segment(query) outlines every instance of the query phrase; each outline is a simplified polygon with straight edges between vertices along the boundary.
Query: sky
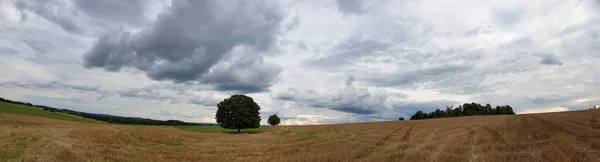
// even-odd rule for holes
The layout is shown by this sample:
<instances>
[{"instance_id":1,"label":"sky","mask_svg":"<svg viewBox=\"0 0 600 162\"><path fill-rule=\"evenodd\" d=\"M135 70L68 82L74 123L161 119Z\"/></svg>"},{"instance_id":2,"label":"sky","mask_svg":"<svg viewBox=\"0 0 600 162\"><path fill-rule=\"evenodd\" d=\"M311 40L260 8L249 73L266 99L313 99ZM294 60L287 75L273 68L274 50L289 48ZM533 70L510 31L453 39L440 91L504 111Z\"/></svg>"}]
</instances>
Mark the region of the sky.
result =
<instances>
[{"instance_id":1,"label":"sky","mask_svg":"<svg viewBox=\"0 0 600 162\"><path fill-rule=\"evenodd\" d=\"M183 0L0 0L0 97L79 111L166 120L174 119L192 122L215 122L216 104L233 94L245 94L253 98L261 107L262 124L269 115L276 114L282 118L282 124L321 124L396 120L400 117L408 118L418 110L428 111L469 102L511 105L516 113L530 113L581 110L600 104L600 2L589 0L298 0L255 0L251 1Z\"/></svg>"}]
</instances>

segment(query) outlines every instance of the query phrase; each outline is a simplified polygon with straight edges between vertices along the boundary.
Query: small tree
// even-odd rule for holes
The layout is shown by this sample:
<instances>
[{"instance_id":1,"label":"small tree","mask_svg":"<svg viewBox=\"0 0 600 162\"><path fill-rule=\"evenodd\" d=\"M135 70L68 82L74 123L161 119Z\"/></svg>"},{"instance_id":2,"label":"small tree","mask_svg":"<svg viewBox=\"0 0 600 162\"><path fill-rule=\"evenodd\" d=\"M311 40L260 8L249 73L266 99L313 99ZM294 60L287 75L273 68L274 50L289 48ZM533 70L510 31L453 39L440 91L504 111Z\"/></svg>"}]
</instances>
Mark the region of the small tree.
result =
<instances>
[{"instance_id":1,"label":"small tree","mask_svg":"<svg viewBox=\"0 0 600 162\"><path fill-rule=\"evenodd\" d=\"M402 117L400 117L399 120L402 121L405 119Z\"/></svg>"},{"instance_id":2,"label":"small tree","mask_svg":"<svg viewBox=\"0 0 600 162\"><path fill-rule=\"evenodd\" d=\"M259 115L260 106L250 97L240 94L236 94L224 100L217 104L218 109L216 115L216 120L219 125L224 128L229 129L238 129L238 134L240 131L240 129L249 128L259 128L261 119Z\"/></svg>"},{"instance_id":3,"label":"small tree","mask_svg":"<svg viewBox=\"0 0 600 162\"><path fill-rule=\"evenodd\" d=\"M275 114L270 116L269 116L268 120L268 124L272 125L273 126L280 124L281 121L279 117Z\"/></svg>"}]
</instances>

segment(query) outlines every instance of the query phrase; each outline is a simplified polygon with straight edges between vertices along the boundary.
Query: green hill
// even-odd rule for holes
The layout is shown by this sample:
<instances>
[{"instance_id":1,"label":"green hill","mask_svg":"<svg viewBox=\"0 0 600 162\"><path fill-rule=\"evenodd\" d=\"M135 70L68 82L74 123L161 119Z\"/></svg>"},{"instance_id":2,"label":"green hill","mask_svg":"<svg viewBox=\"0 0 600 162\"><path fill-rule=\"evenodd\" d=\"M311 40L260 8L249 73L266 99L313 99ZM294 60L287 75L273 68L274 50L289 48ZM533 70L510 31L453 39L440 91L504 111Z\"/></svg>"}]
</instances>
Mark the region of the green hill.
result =
<instances>
[{"instance_id":1,"label":"green hill","mask_svg":"<svg viewBox=\"0 0 600 162\"><path fill-rule=\"evenodd\" d=\"M0 113L8 113L13 114L28 115L33 116L44 117L53 119L70 121L96 124L100 124L105 123L105 122L94 120L84 118L70 115L57 112L53 112L45 111L41 109L27 106L23 105L14 104L10 103L0 102Z\"/></svg>"}]
</instances>

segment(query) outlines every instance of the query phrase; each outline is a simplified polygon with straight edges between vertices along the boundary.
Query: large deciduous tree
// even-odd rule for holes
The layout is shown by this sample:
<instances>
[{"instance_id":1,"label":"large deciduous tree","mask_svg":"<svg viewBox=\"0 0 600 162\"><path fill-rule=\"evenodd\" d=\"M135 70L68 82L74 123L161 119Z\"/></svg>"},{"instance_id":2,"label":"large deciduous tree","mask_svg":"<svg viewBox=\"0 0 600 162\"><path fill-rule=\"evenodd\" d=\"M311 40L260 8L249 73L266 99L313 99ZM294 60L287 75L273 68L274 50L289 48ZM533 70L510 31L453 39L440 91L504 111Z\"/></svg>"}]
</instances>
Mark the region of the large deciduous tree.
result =
<instances>
[{"instance_id":1,"label":"large deciduous tree","mask_svg":"<svg viewBox=\"0 0 600 162\"><path fill-rule=\"evenodd\" d=\"M259 115L260 107L252 98L245 95L237 94L225 99L217 104L216 122L222 127L228 129L238 129L238 134L240 131L240 129L251 128L259 128L261 119Z\"/></svg>"}]
</instances>

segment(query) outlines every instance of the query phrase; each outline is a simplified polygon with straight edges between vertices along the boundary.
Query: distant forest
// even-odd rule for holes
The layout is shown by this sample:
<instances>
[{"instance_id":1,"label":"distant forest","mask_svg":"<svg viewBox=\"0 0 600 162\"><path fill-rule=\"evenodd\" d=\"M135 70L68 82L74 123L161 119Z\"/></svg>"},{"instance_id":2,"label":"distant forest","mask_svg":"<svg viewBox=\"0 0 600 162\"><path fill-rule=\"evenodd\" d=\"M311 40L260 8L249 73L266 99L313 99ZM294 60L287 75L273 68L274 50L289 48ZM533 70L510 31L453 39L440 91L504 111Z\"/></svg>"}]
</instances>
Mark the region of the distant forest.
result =
<instances>
[{"instance_id":1,"label":"distant forest","mask_svg":"<svg viewBox=\"0 0 600 162\"><path fill-rule=\"evenodd\" d=\"M450 107L446 107L446 110L442 110L438 109L429 113L425 113L419 110L409 119L416 120L436 118L463 116L487 115L514 115L513 108L508 105L492 107L489 103L484 106L480 104L476 103L465 103L457 108Z\"/></svg>"},{"instance_id":2,"label":"distant forest","mask_svg":"<svg viewBox=\"0 0 600 162\"><path fill-rule=\"evenodd\" d=\"M88 113L82 112L66 109L61 109L40 105L34 105L30 103L10 100L6 99L0 97L0 102L4 102L23 105L43 109L44 111L57 112L64 113L91 119L108 122L108 123L125 124L148 125L189 125L212 126L218 124L204 123L193 123L185 122L177 120L158 120L150 119L135 117L125 117L112 115L100 114Z\"/></svg>"}]
</instances>

